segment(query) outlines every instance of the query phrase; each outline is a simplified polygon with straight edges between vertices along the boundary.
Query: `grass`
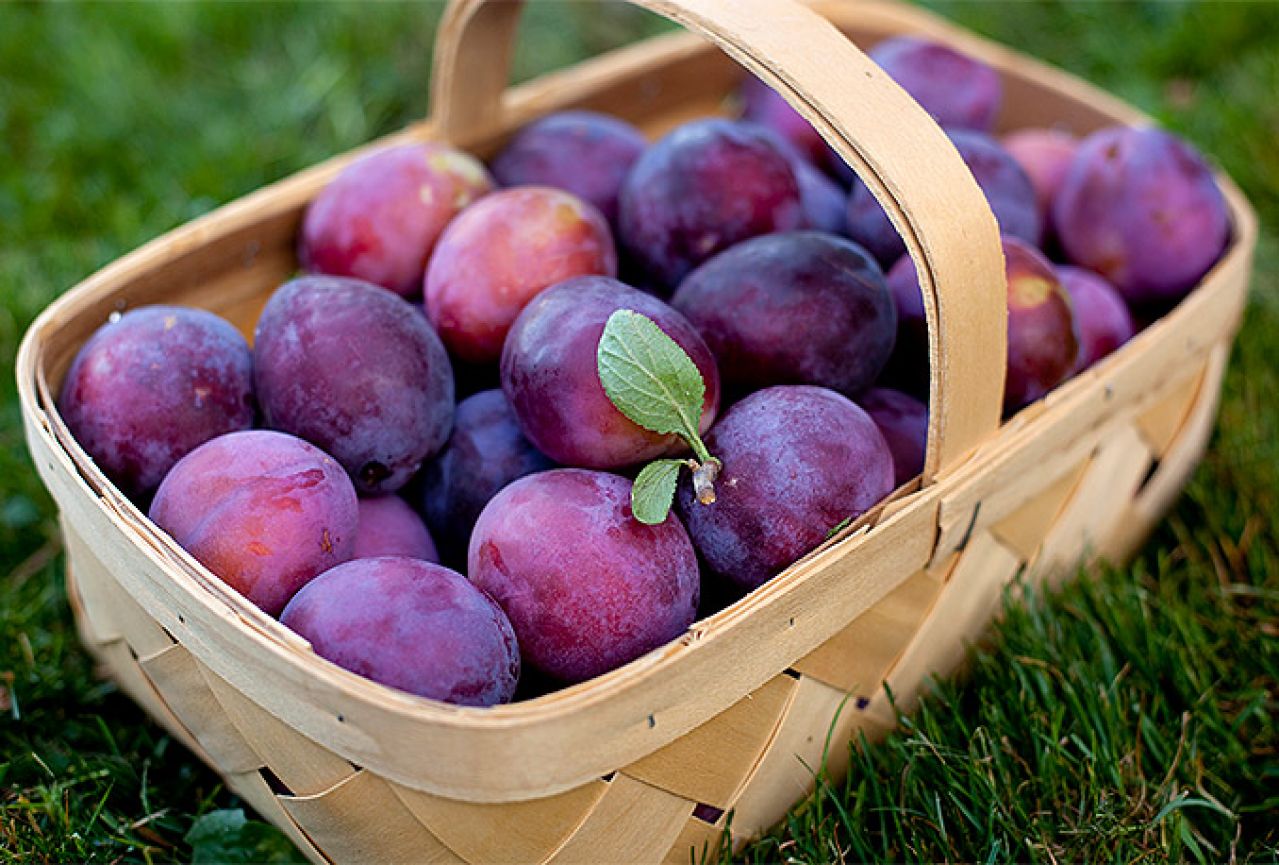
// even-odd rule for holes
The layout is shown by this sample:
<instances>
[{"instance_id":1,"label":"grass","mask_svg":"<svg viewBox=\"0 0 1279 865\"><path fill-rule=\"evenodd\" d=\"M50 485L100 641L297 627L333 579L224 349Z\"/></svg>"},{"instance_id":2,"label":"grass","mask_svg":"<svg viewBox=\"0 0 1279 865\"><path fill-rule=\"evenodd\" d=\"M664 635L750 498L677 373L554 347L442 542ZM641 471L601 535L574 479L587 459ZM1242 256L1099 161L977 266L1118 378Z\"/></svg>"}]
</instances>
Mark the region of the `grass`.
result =
<instances>
[{"instance_id":1,"label":"grass","mask_svg":"<svg viewBox=\"0 0 1279 865\"><path fill-rule=\"evenodd\" d=\"M943 683L884 743L859 749L847 784L825 784L774 833L743 854L745 861L1272 861L1279 857L1279 501L1279 241L1279 100L1279 10L1267 4L946 4L941 9L961 22L1083 75L1144 108L1212 154L1246 188L1266 226L1248 316L1229 368L1217 434L1186 494L1132 566L1014 602L962 681ZM62 586L56 515L25 454L12 375L17 339L38 311L67 286L140 243L227 200L424 114L435 4L8 5L0 12L0 368L0 834L0 859L18 861L282 861L296 855L270 829L234 813L241 806L210 773L95 673L77 642ZM536 3L516 66L524 76L626 40L655 24L624 9Z\"/></svg>"}]
</instances>

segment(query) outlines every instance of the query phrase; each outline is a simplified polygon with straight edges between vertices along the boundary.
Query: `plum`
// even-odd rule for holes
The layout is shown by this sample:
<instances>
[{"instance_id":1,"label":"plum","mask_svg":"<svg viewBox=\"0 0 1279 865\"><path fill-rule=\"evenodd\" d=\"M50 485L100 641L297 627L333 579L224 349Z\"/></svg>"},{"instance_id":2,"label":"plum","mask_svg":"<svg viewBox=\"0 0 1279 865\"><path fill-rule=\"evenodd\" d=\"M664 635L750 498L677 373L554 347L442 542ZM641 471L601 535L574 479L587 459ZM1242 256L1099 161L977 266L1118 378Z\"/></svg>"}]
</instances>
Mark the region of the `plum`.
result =
<instances>
[{"instance_id":1,"label":"plum","mask_svg":"<svg viewBox=\"0 0 1279 865\"><path fill-rule=\"evenodd\" d=\"M752 236L800 228L805 220L798 182L787 158L773 142L771 132L754 124L713 118L693 121L676 128L649 148L636 163L622 187L619 211L619 236L628 253L655 286L669 293L693 267L724 248Z\"/></svg>"},{"instance_id":2,"label":"plum","mask_svg":"<svg viewBox=\"0 0 1279 865\"><path fill-rule=\"evenodd\" d=\"M309 641L317 654L348 670L372 680L422 697L465 706L488 706L509 701L514 696L520 673L519 649L511 623L498 605L462 575L434 563L400 555L353 560L328 570L300 590L284 610L280 621Z\"/></svg>"},{"instance_id":3,"label":"plum","mask_svg":"<svg viewBox=\"0 0 1279 865\"><path fill-rule=\"evenodd\" d=\"M1046 128L1027 128L1004 136L1000 144L1018 163L1026 173L1034 189L1041 219L1048 219L1052 201L1059 190L1079 145L1079 138L1062 130Z\"/></svg>"},{"instance_id":4,"label":"plum","mask_svg":"<svg viewBox=\"0 0 1279 865\"><path fill-rule=\"evenodd\" d=\"M428 258L446 224L471 201L492 190L493 183L480 162L465 153L435 142L392 146L373 152L350 164L318 194L305 213L299 244L299 258L303 269L311 272L359 278L408 297L420 291L423 272Z\"/></svg>"},{"instance_id":5,"label":"plum","mask_svg":"<svg viewBox=\"0 0 1279 865\"><path fill-rule=\"evenodd\" d=\"M947 130L949 137L985 195L1002 233L1018 237L1032 244L1039 244L1042 232L1042 223L1037 206L1034 188L1025 171L992 137L979 132L956 128ZM847 220L847 235L868 249L885 268L891 267L905 252L904 242L865 184L858 180L854 184L849 197Z\"/></svg>"},{"instance_id":6,"label":"plum","mask_svg":"<svg viewBox=\"0 0 1279 865\"><path fill-rule=\"evenodd\" d=\"M798 155L813 165L823 165L828 158L829 147L814 127L778 93L753 75L749 75L743 81L738 91L743 107L742 117L746 120L758 124L771 130L788 142Z\"/></svg>"},{"instance_id":7,"label":"plum","mask_svg":"<svg viewBox=\"0 0 1279 865\"><path fill-rule=\"evenodd\" d=\"M893 353L881 379L914 395L927 395L929 387L929 351L927 321L916 269L910 255L902 255L886 274L886 282L896 310L897 331Z\"/></svg>"},{"instance_id":8,"label":"plum","mask_svg":"<svg viewBox=\"0 0 1279 865\"><path fill-rule=\"evenodd\" d=\"M606 277L581 277L561 283L538 296L527 306L511 330L502 355L502 387L524 433L536 448L560 464L589 468L625 467L683 448L677 437L653 433L633 423L614 406L600 383L597 364L598 345L608 318L618 309L629 309L647 316L689 354L706 384L699 430L708 429L718 410L720 387L715 358L693 325L681 314L654 296Z\"/></svg>"},{"instance_id":9,"label":"plum","mask_svg":"<svg viewBox=\"0 0 1279 865\"><path fill-rule=\"evenodd\" d=\"M988 131L993 127L1002 102L1002 83L996 71L988 65L949 46L918 36L898 36L878 42L867 54L940 124L983 131Z\"/></svg>"},{"instance_id":10,"label":"plum","mask_svg":"<svg viewBox=\"0 0 1279 865\"><path fill-rule=\"evenodd\" d=\"M639 129L616 117L588 111L563 111L546 116L523 127L490 164L490 168L497 181L504 186L540 185L562 189L595 206L612 225L617 221L618 197L624 178L648 144Z\"/></svg>"},{"instance_id":11,"label":"plum","mask_svg":"<svg viewBox=\"0 0 1279 865\"><path fill-rule=\"evenodd\" d=\"M1037 250L1017 238L1004 236L1002 240L1006 266L1008 309L1007 340L1007 367L1004 404L1008 414L1040 398L1072 374L1079 354L1079 332L1070 298L1048 260Z\"/></svg>"},{"instance_id":12,"label":"plum","mask_svg":"<svg viewBox=\"0 0 1279 865\"><path fill-rule=\"evenodd\" d=\"M712 572L742 589L753 590L822 542L832 528L870 508L893 489L894 462L885 439L868 414L846 397L828 389L806 385L781 385L757 391L735 404L704 438L709 451L723 462L722 472L715 484L717 501L701 505L686 477L677 491L677 505L695 547Z\"/></svg>"},{"instance_id":13,"label":"plum","mask_svg":"<svg viewBox=\"0 0 1279 865\"><path fill-rule=\"evenodd\" d=\"M800 193L805 227L833 234L843 234L846 226L847 196L839 186L827 176L807 162L799 159L793 166Z\"/></svg>"},{"instance_id":14,"label":"plum","mask_svg":"<svg viewBox=\"0 0 1279 865\"><path fill-rule=\"evenodd\" d=\"M265 424L307 439L335 457L347 470L363 495L391 493L403 486L426 458L438 451L448 438L453 416L454 383L448 356L428 322L410 304L389 291L355 279L308 275L283 284L270 298L257 324L254 350L256 386Z\"/></svg>"},{"instance_id":15,"label":"plum","mask_svg":"<svg viewBox=\"0 0 1279 865\"><path fill-rule=\"evenodd\" d=\"M172 466L197 446L217 436L250 427L253 421L252 356L247 342L230 323L210 312L186 307L152 306L131 310L101 326L79 350L63 382L57 407L70 432L110 479L129 495L141 501L153 493Z\"/></svg>"},{"instance_id":16,"label":"plum","mask_svg":"<svg viewBox=\"0 0 1279 865\"><path fill-rule=\"evenodd\" d=\"M563 190L532 186L496 191L462 213L446 230L429 265L425 279L426 310L445 345L455 356L471 363L490 363L498 359L509 328L524 306L536 295L552 285L575 276L593 274L616 276L617 257L607 222L595 207Z\"/></svg>"},{"instance_id":17,"label":"plum","mask_svg":"<svg viewBox=\"0 0 1279 865\"><path fill-rule=\"evenodd\" d=\"M718 361L724 388L738 393L778 384L817 384L854 396L873 384L891 354L897 328L892 299L880 268L865 250L844 238L817 232L804 231L766 235L741 242L703 263L682 282L670 303L696 327Z\"/></svg>"},{"instance_id":18,"label":"plum","mask_svg":"<svg viewBox=\"0 0 1279 865\"><path fill-rule=\"evenodd\" d=\"M202 444L178 462L161 483L149 511L150 519L217 576L270 615L276 615L302 586L324 571L350 559L354 551L358 521L357 495L348 477L336 461L316 447L294 436L263 429L231 432Z\"/></svg>"},{"instance_id":19,"label":"plum","mask_svg":"<svg viewBox=\"0 0 1279 865\"><path fill-rule=\"evenodd\" d=\"M534 447L523 434L508 401L501 390L487 390L475 394L458 403L453 432L444 450L425 466L421 475L421 498L422 512L439 546L444 562L464 564L472 528L484 506L499 490L520 477L554 467L554 463Z\"/></svg>"},{"instance_id":20,"label":"plum","mask_svg":"<svg viewBox=\"0 0 1279 865\"><path fill-rule=\"evenodd\" d=\"M394 495L359 499L359 519L353 558L372 558L382 556L405 556L438 563L439 557L430 533L422 520L404 500Z\"/></svg>"},{"instance_id":21,"label":"plum","mask_svg":"<svg viewBox=\"0 0 1279 865\"><path fill-rule=\"evenodd\" d=\"M645 525L633 518L630 506L631 482L613 474L577 469L557 469L523 477L504 488L482 511L471 538L468 559L470 580L495 599L510 618L526 664L557 680L572 684L612 670L679 636L693 622L701 589L696 555L683 526L672 513L659 525Z\"/></svg>"},{"instance_id":22,"label":"plum","mask_svg":"<svg viewBox=\"0 0 1279 865\"><path fill-rule=\"evenodd\" d=\"M1110 127L1085 138L1072 162L1053 205L1052 217L1057 236L1070 262L1103 275L1132 306L1167 306L1181 299L1219 259L1230 237L1230 211L1208 165L1194 148L1176 136L1155 128Z\"/></svg>"},{"instance_id":23,"label":"plum","mask_svg":"<svg viewBox=\"0 0 1279 865\"><path fill-rule=\"evenodd\" d=\"M920 474L924 468L928 429L928 409L926 405L908 394L890 388L874 388L863 395L859 401L860 406L869 414L883 435L891 453L894 466L894 484L900 486Z\"/></svg>"},{"instance_id":24,"label":"plum","mask_svg":"<svg viewBox=\"0 0 1279 865\"><path fill-rule=\"evenodd\" d=\"M1121 296L1104 278L1090 271L1070 266L1056 266L1056 273L1071 299L1079 329L1080 349L1074 372L1079 372L1111 353L1135 335L1135 326L1130 313Z\"/></svg>"}]
</instances>

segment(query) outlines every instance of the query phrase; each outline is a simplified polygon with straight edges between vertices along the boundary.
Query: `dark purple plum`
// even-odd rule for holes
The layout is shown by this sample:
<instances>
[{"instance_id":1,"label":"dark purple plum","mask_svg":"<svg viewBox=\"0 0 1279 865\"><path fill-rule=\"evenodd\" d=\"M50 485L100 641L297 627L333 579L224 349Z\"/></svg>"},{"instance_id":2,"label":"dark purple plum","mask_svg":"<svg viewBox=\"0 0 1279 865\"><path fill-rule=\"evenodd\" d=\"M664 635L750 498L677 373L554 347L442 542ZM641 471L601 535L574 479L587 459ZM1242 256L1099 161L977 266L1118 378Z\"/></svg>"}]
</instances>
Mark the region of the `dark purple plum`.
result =
<instances>
[{"instance_id":1,"label":"dark purple plum","mask_svg":"<svg viewBox=\"0 0 1279 865\"><path fill-rule=\"evenodd\" d=\"M1006 264L1008 308L1007 367L1004 404L1006 413L1010 413L1042 397L1072 374L1079 354L1079 333L1070 298L1049 261L1037 250L1017 238L1004 236L1002 240Z\"/></svg>"},{"instance_id":2,"label":"dark purple plum","mask_svg":"<svg viewBox=\"0 0 1279 865\"><path fill-rule=\"evenodd\" d=\"M524 477L505 487L482 511L469 544L469 579L494 598L510 618L526 664L561 682L579 682L612 670L680 636L694 620L700 585L696 555L683 526L672 513L659 525L645 525L633 518L630 506L631 482L613 474L575 469L558 469Z\"/></svg>"},{"instance_id":3,"label":"dark purple plum","mask_svg":"<svg viewBox=\"0 0 1279 865\"><path fill-rule=\"evenodd\" d=\"M270 615L277 615L300 588L322 572L352 558L358 525L357 496L347 475L335 460L305 441L280 432L249 430L226 434L201 445L177 463L162 482L150 507L150 519L213 573Z\"/></svg>"},{"instance_id":4,"label":"dark purple plum","mask_svg":"<svg viewBox=\"0 0 1279 865\"><path fill-rule=\"evenodd\" d=\"M692 268L717 252L751 236L801 228L804 218L798 182L786 156L774 143L770 132L753 124L719 119L702 119L681 125L650 147L635 164L621 190L618 234L633 260L656 286L670 292Z\"/></svg>"},{"instance_id":5,"label":"dark purple plum","mask_svg":"<svg viewBox=\"0 0 1279 865\"><path fill-rule=\"evenodd\" d=\"M922 473L925 459L928 428L928 409L926 405L913 397L899 391L887 388L875 388L864 394L859 401L860 406L869 414L883 435L892 455L894 467L894 482L898 487Z\"/></svg>"},{"instance_id":6,"label":"dark purple plum","mask_svg":"<svg viewBox=\"0 0 1279 865\"><path fill-rule=\"evenodd\" d=\"M743 107L743 119L768 128L786 140L799 156L813 165L823 165L828 157L829 147L814 127L778 93L753 75L749 75L743 81L738 91Z\"/></svg>"},{"instance_id":7,"label":"dark purple plum","mask_svg":"<svg viewBox=\"0 0 1279 865\"><path fill-rule=\"evenodd\" d=\"M882 377L883 381L917 396L926 396L929 388L929 355L927 321L916 269L913 261L908 255L904 255L887 271L886 280L896 310L897 330L894 351Z\"/></svg>"},{"instance_id":8,"label":"dark purple plum","mask_svg":"<svg viewBox=\"0 0 1279 865\"><path fill-rule=\"evenodd\" d=\"M599 379L597 363L598 344L607 320L616 310L629 309L647 316L687 352L701 373L706 386L700 429L708 430L718 410L720 387L715 358L697 331L685 317L654 296L604 277L581 277L558 284L534 299L517 319L506 342L502 358L502 388L524 433L536 448L560 464L589 468L625 467L684 448L677 437L653 433L633 423L612 404Z\"/></svg>"},{"instance_id":9,"label":"dark purple plum","mask_svg":"<svg viewBox=\"0 0 1279 865\"><path fill-rule=\"evenodd\" d=\"M225 433L250 428L254 418L252 356L246 341L230 323L210 312L185 307L153 306L129 311L101 326L78 352L62 384L58 405L59 413L78 442L112 481L128 495L142 500L151 494L176 462L200 444Z\"/></svg>"},{"instance_id":10,"label":"dark purple plum","mask_svg":"<svg viewBox=\"0 0 1279 865\"><path fill-rule=\"evenodd\" d=\"M617 117L586 111L565 111L546 116L523 127L490 164L490 169L502 186L548 186L567 191L595 206L611 224L616 224L619 193L625 176L647 146L647 141L638 129Z\"/></svg>"},{"instance_id":11,"label":"dark purple plum","mask_svg":"<svg viewBox=\"0 0 1279 865\"><path fill-rule=\"evenodd\" d=\"M805 161L798 161L793 165L800 191L805 227L833 234L843 234L846 228L846 215L848 207L848 197L840 187L826 175Z\"/></svg>"},{"instance_id":12,"label":"dark purple plum","mask_svg":"<svg viewBox=\"0 0 1279 865\"><path fill-rule=\"evenodd\" d=\"M1038 245L1042 232L1042 224L1030 178L1017 162L991 137L982 133L957 128L947 130L949 137L985 195L1002 232ZM904 242L864 183L857 179L850 193L847 217L847 234L855 241L866 247L886 269L890 267L906 252Z\"/></svg>"},{"instance_id":13,"label":"dark purple plum","mask_svg":"<svg viewBox=\"0 0 1279 865\"><path fill-rule=\"evenodd\" d=\"M509 328L524 306L536 295L552 285L575 276L593 274L616 276L617 254L607 222L594 206L560 189L529 186L495 192L462 213L445 231L429 264L425 279L426 312L451 354L474 365L497 361Z\"/></svg>"},{"instance_id":14,"label":"dark purple plum","mask_svg":"<svg viewBox=\"0 0 1279 865\"><path fill-rule=\"evenodd\" d=\"M725 389L738 394L777 384L817 384L854 396L873 384L892 352L896 329L895 310L881 270L865 250L845 238L806 231L766 235L739 243L702 264L683 281L670 303L695 326L717 359Z\"/></svg>"},{"instance_id":15,"label":"dark purple plum","mask_svg":"<svg viewBox=\"0 0 1279 865\"><path fill-rule=\"evenodd\" d=\"M1178 137L1159 129L1114 127L1095 132L1081 144L1053 205L1053 224L1069 262L1103 275L1132 306L1166 306L1182 298L1218 260L1230 237L1230 211L1209 167L1197 151Z\"/></svg>"},{"instance_id":16,"label":"dark purple plum","mask_svg":"<svg viewBox=\"0 0 1279 865\"><path fill-rule=\"evenodd\" d=\"M553 468L554 463L534 447L523 434L508 401L501 390L488 390L472 395L458 404L453 432L444 450L425 466L421 475L422 511L446 562L464 567L471 531L483 507L506 485L523 476Z\"/></svg>"},{"instance_id":17,"label":"dark purple plum","mask_svg":"<svg viewBox=\"0 0 1279 865\"><path fill-rule=\"evenodd\" d=\"M334 456L347 469L361 494L387 494L403 487L424 460L442 448L451 430L454 405L453 376L446 351L427 321L412 305L390 292L368 283L339 277L311 276L289 281L273 294L258 321L254 346L255 381L265 425L305 438Z\"/></svg>"},{"instance_id":18,"label":"dark purple plum","mask_svg":"<svg viewBox=\"0 0 1279 865\"><path fill-rule=\"evenodd\" d=\"M462 575L436 564L409 557L386 556L353 560L323 573L298 593L283 611L281 622L309 641L317 654L343 668L377 682L427 698L465 706L489 706L510 701L515 692L520 672L519 648L511 624L498 605Z\"/></svg>"},{"instance_id":19,"label":"dark purple plum","mask_svg":"<svg viewBox=\"0 0 1279 865\"><path fill-rule=\"evenodd\" d=\"M821 543L829 531L845 520L859 516L893 490L894 460L885 439L868 414L841 394L811 385L777 386L755 392L733 406L706 436L707 447L724 465L716 484L717 500L708 506L698 502L686 477L677 493L678 510L699 553L713 572L742 589L755 589Z\"/></svg>"},{"instance_id":20,"label":"dark purple plum","mask_svg":"<svg viewBox=\"0 0 1279 865\"><path fill-rule=\"evenodd\" d=\"M1026 128L1003 137L1000 143L1025 171L1034 189L1041 217L1047 220L1052 202L1059 190L1080 143L1077 137L1065 131L1048 128Z\"/></svg>"},{"instance_id":21,"label":"dark purple plum","mask_svg":"<svg viewBox=\"0 0 1279 865\"><path fill-rule=\"evenodd\" d=\"M1032 245L1038 245L1042 234L1042 225L1034 187L1028 175L1011 155L993 138L983 133L962 129L948 129L948 134L985 195L1003 234L1014 236Z\"/></svg>"},{"instance_id":22,"label":"dark purple plum","mask_svg":"<svg viewBox=\"0 0 1279 865\"><path fill-rule=\"evenodd\" d=\"M383 556L405 556L438 563L439 556L431 535L420 517L403 499L393 495L370 498L361 498L359 502L359 520L353 558L371 558Z\"/></svg>"},{"instance_id":23,"label":"dark purple plum","mask_svg":"<svg viewBox=\"0 0 1279 865\"><path fill-rule=\"evenodd\" d=\"M925 38L914 36L898 36L878 42L869 52L870 57L942 125L986 131L992 128L998 115L1002 100L1002 83L995 70L983 62L962 53L956 49Z\"/></svg>"},{"instance_id":24,"label":"dark purple plum","mask_svg":"<svg viewBox=\"0 0 1279 865\"><path fill-rule=\"evenodd\" d=\"M1070 266L1057 266L1055 270L1063 286L1070 296L1078 326L1080 339L1080 349L1074 372L1079 372L1094 364L1126 342L1135 334L1135 326L1129 310L1118 292L1102 277L1090 271Z\"/></svg>"},{"instance_id":25,"label":"dark purple plum","mask_svg":"<svg viewBox=\"0 0 1279 865\"><path fill-rule=\"evenodd\" d=\"M408 297L420 291L425 264L445 225L470 202L490 191L493 185L482 164L469 155L436 142L393 146L372 153L348 165L316 198L307 209L300 236L299 259L305 271L363 279Z\"/></svg>"}]
</instances>

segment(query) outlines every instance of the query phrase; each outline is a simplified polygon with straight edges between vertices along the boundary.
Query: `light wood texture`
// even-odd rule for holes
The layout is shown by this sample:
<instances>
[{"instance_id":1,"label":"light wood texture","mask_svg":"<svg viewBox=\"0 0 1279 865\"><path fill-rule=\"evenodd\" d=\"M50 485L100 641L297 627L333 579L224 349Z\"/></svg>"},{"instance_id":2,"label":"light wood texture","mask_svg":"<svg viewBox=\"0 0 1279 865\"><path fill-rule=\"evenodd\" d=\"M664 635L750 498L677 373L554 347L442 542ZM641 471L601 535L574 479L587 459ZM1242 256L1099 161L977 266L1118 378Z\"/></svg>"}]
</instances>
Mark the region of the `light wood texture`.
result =
<instances>
[{"instance_id":1,"label":"light wood texture","mask_svg":"<svg viewBox=\"0 0 1279 865\"><path fill-rule=\"evenodd\" d=\"M76 351L111 311L158 301L211 308L248 333L271 289L293 268L294 233L308 200L361 150L331 160L182 227L108 266L51 304L26 333L16 365L25 429L35 465L61 510L68 555L68 591L82 640L126 692L316 862L689 861L689 848L715 840L733 810L735 843L776 821L810 786L823 758L833 780L847 769L849 738L882 736L895 724L882 681L909 707L934 675L955 669L996 611L1009 579L1054 579L1092 555L1120 559L1133 551L1172 502L1207 445L1232 340L1244 305L1257 229L1254 214L1229 178L1219 177L1234 220L1234 241L1223 259L1183 303L1110 357L994 429L960 406L966 372L954 363L941 369L944 438L929 456L949 468L934 483L910 486L760 589L694 626L680 639L606 676L539 699L487 710L453 708L396 692L335 668L191 559L116 490L69 435L51 398ZM973 335L995 326L954 315L956 304L995 293L986 282L966 287L955 274L990 268L980 249L967 263L956 257L955 238L965 192L920 189L915 160L938 144L933 131L901 146L893 124L852 114L899 100L882 82L831 91L829 48L845 71L865 62L805 11L752 22L762 3L647 3L717 39L713 45L689 33L667 35L502 92L502 61L473 85L488 95L368 146L437 138L443 123L458 144L485 156L533 116L571 107L613 111L655 136L681 120L718 109L746 66L788 95L884 194L914 253L931 262L937 352L956 361ZM952 40L1000 69L1008 96L1002 128L1058 122L1080 133L1143 116L1097 89L909 7L863 2L812 6L865 47L888 35L913 31ZM486 37L505 59L511 36L500 22ZM515 13L496 4L460 4L501 18ZM948 179L947 156L924 176ZM460 43L445 67L469 63ZM985 207L978 207L974 238L984 235ZM813 35L798 51L784 36ZM902 129L922 121L907 107Z\"/></svg>"},{"instance_id":2,"label":"light wood texture","mask_svg":"<svg viewBox=\"0 0 1279 865\"><path fill-rule=\"evenodd\" d=\"M999 424L1006 350L1006 288L998 229L982 193L942 130L901 88L820 15L791 0L633 0L703 36L787 99L853 168L881 204L902 237L919 273L929 331L931 382L928 448L924 478L953 468ZM505 124L503 95L521 3L508 0L453 0L441 23L434 59L432 101L438 133L447 140L488 136Z\"/></svg>"}]
</instances>

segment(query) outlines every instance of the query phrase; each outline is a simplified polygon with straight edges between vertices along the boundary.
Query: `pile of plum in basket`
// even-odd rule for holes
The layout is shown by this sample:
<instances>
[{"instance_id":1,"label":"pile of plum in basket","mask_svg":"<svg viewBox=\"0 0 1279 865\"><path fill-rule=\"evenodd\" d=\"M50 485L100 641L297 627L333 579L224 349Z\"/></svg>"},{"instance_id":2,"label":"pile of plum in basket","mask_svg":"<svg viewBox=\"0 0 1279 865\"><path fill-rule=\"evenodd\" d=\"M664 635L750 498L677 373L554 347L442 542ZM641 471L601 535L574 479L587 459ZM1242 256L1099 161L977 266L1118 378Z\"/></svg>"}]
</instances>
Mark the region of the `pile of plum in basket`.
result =
<instances>
[{"instance_id":1,"label":"pile of plum in basket","mask_svg":"<svg viewBox=\"0 0 1279 865\"><path fill-rule=\"evenodd\" d=\"M927 349L923 309L913 265L882 209L807 123L776 94L751 78L732 102L742 119L695 119L652 143L621 119L581 112L548 115L518 132L489 165L440 143L381 149L348 166L308 207L298 244L304 274L277 288L257 323L253 347L227 322L204 310L146 306L112 318L83 346L63 385L58 406L74 436L105 472L208 570L309 641L319 655L366 677L431 699L486 706L592 678L676 638L697 618L765 582L921 471L926 433ZM1081 141L1062 131L1022 128L998 141L990 134L1002 97L997 73L949 48L913 37L880 42L870 55L943 125L987 197L1004 235L1009 309L1005 411L1014 412L1104 356L1178 301L1214 263L1230 239L1227 207L1204 160L1187 144L1156 128L1106 128Z\"/></svg>"}]
</instances>

